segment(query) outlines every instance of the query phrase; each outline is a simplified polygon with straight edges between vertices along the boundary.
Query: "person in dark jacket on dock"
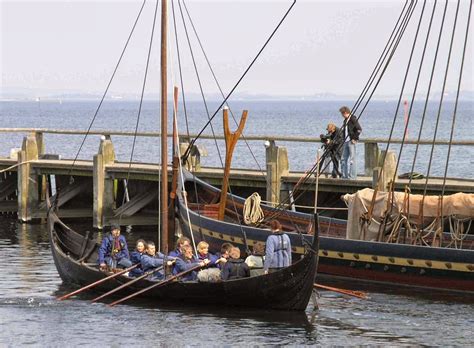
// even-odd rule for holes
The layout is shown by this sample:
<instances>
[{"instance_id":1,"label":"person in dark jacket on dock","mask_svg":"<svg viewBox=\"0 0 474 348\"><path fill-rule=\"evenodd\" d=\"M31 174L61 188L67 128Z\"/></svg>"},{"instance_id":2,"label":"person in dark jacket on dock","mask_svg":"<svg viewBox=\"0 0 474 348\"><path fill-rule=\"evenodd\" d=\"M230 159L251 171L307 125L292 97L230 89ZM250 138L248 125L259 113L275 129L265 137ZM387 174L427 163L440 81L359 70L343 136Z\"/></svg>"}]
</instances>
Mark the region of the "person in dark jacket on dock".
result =
<instances>
[{"instance_id":1,"label":"person in dark jacket on dock","mask_svg":"<svg viewBox=\"0 0 474 348\"><path fill-rule=\"evenodd\" d=\"M291 265L292 261L292 256L291 243L289 237L281 231L281 224L276 220L272 220L270 223L272 234L267 237L266 244L264 267L264 273L267 274L272 269L287 267Z\"/></svg>"},{"instance_id":2,"label":"person in dark jacket on dock","mask_svg":"<svg viewBox=\"0 0 474 348\"><path fill-rule=\"evenodd\" d=\"M221 277L223 281L230 280L239 279L241 278L250 277L250 270L248 266L244 261L245 260L240 259L240 249L236 247L232 247L230 251L230 256L223 268L221 273Z\"/></svg>"},{"instance_id":3,"label":"person in dark jacket on dock","mask_svg":"<svg viewBox=\"0 0 474 348\"><path fill-rule=\"evenodd\" d=\"M138 277L142 275L143 274L143 270L141 266L141 258L144 253L145 253L146 247L146 243L143 239L139 239L136 243L136 249L130 255L130 260L132 263L132 265L138 264L138 266L130 271L129 274L130 277Z\"/></svg>"},{"instance_id":4,"label":"person in dark jacket on dock","mask_svg":"<svg viewBox=\"0 0 474 348\"><path fill-rule=\"evenodd\" d=\"M341 165L342 175L343 178L356 179L357 177L356 158L356 145L359 139L359 136L362 131L362 129L355 115L352 115L350 109L346 106L342 106L339 110L341 114L344 119L344 122L341 131L344 140Z\"/></svg>"},{"instance_id":5,"label":"person in dark jacket on dock","mask_svg":"<svg viewBox=\"0 0 474 348\"><path fill-rule=\"evenodd\" d=\"M176 275L183 272L187 271L195 267L199 266L203 267L211 262L207 259L201 261L196 258L193 254L194 253L190 245L182 247L183 252L179 255L177 259L173 270L173 274ZM182 276L181 280L186 281L192 281L197 279L197 270Z\"/></svg>"},{"instance_id":6,"label":"person in dark jacket on dock","mask_svg":"<svg viewBox=\"0 0 474 348\"><path fill-rule=\"evenodd\" d=\"M171 266L175 261L175 259L170 259L160 252L156 253L156 248L154 242L147 242L146 252L141 256L141 267L144 273L151 271L155 269L160 268L165 264ZM153 280L162 280L164 277L164 273L163 269L155 272L148 277L148 279Z\"/></svg>"},{"instance_id":7,"label":"person in dark jacket on dock","mask_svg":"<svg viewBox=\"0 0 474 348\"><path fill-rule=\"evenodd\" d=\"M190 246L190 242L189 238L183 236L179 238L176 243L176 249L170 252L168 256L176 258L182 253L182 247L186 245L189 246Z\"/></svg>"},{"instance_id":8,"label":"person in dark jacket on dock","mask_svg":"<svg viewBox=\"0 0 474 348\"><path fill-rule=\"evenodd\" d=\"M327 127L327 135L320 134L321 141L326 145L324 145L326 152L325 156L329 156L332 163L332 178L337 178L342 176L342 174L339 170L339 166L342 154L344 140L342 131L332 123L329 123ZM324 167L320 169L325 169Z\"/></svg>"},{"instance_id":9,"label":"person in dark jacket on dock","mask_svg":"<svg viewBox=\"0 0 474 348\"><path fill-rule=\"evenodd\" d=\"M128 248L126 240L124 236L120 235L120 226L116 224L111 226L111 232L103 239L98 253L99 255L99 260L100 270L105 271L109 266L109 269L122 268L127 268L133 266L130 260Z\"/></svg>"}]
</instances>

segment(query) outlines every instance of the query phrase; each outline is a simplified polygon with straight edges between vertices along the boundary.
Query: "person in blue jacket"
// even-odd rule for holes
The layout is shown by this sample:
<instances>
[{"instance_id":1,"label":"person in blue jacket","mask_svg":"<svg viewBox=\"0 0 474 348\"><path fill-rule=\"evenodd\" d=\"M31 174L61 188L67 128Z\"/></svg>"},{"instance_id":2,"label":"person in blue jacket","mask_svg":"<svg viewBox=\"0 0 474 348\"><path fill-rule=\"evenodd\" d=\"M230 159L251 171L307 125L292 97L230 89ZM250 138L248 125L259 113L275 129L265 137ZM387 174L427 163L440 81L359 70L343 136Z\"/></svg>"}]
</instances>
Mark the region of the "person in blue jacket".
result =
<instances>
[{"instance_id":1,"label":"person in blue jacket","mask_svg":"<svg viewBox=\"0 0 474 348\"><path fill-rule=\"evenodd\" d=\"M138 277L142 275L143 275L143 270L141 267L141 256L145 253L146 247L146 243L143 239L139 239L136 243L136 249L130 255L130 260L134 266L136 263L138 266L130 271L129 274L130 277Z\"/></svg>"},{"instance_id":2,"label":"person in blue jacket","mask_svg":"<svg viewBox=\"0 0 474 348\"><path fill-rule=\"evenodd\" d=\"M197 246L197 250L198 260L203 261L207 259L211 262L209 262L209 267L217 267L217 261L219 260L218 256L209 253L209 244L206 242L202 241L200 242L199 242Z\"/></svg>"},{"instance_id":3,"label":"person in blue jacket","mask_svg":"<svg viewBox=\"0 0 474 348\"><path fill-rule=\"evenodd\" d=\"M177 257L182 253L182 247L186 245L189 246L190 246L190 240L186 237L183 236L179 238L176 243L176 249L170 252L169 252L168 256L176 258Z\"/></svg>"},{"instance_id":4,"label":"person in blue jacket","mask_svg":"<svg viewBox=\"0 0 474 348\"><path fill-rule=\"evenodd\" d=\"M111 226L111 231L102 241L101 245L99 249L99 260L100 269L103 271L107 270L107 265L110 269L119 268L127 268L133 266L130 260L128 248L126 240L124 236L120 235L120 226L116 224Z\"/></svg>"},{"instance_id":5,"label":"person in blue jacket","mask_svg":"<svg viewBox=\"0 0 474 348\"><path fill-rule=\"evenodd\" d=\"M160 252L156 253L156 248L154 242L147 242L146 251L141 257L140 261L141 263L141 267L144 273L151 271L155 269L160 268L165 264L171 266L174 262L174 258L173 261ZM151 280L160 280L164 279L165 274L163 269L155 272L151 274L147 278Z\"/></svg>"},{"instance_id":6,"label":"person in blue jacket","mask_svg":"<svg viewBox=\"0 0 474 348\"><path fill-rule=\"evenodd\" d=\"M267 274L270 269L280 268L287 267L292 264L291 243L289 237L281 231L281 224L276 220L272 220L270 223L272 234L267 237L266 244L264 266L264 273Z\"/></svg>"},{"instance_id":7,"label":"person in blue jacket","mask_svg":"<svg viewBox=\"0 0 474 348\"><path fill-rule=\"evenodd\" d=\"M191 246L183 246L182 248L183 252L179 255L177 259L173 270L173 274L176 275L183 272L187 271L195 267L199 266L203 267L211 262L207 259L200 261L193 255L193 251ZM189 273L180 278L184 281L191 281L197 279L197 270Z\"/></svg>"},{"instance_id":8,"label":"person in blue jacket","mask_svg":"<svg viewBox=\"0 0 474 348\"><path fill-rule=\"evenodd\" d=\"M240 249L236 247L232 247L229 254L230 256L222 270L221 275L222 280L231 280L243 278L250 277L250 270L248 266L244 261L245 260L240 259Z\"/></svg>"}]
</instances>

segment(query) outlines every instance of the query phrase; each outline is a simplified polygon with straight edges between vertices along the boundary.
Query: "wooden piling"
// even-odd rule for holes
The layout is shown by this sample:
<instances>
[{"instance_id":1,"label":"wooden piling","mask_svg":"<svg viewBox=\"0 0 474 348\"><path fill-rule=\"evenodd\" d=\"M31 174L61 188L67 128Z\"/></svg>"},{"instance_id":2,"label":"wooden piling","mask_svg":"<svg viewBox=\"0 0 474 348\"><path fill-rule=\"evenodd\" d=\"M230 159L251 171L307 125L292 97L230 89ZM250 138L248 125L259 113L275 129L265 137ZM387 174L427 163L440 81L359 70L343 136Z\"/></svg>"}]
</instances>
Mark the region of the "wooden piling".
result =
<instances>
[{"instance_id":1,"label":"wooden piling","mask_svg":"<svg viewBox=\"0 0 474 348\"><path fill-rule=\"evenodd\" d=\"M276 206L280 201L281 182L282 176L285 176L289 174L289 166L287 150L285 147L280 147L276 145L274 140L270 140L268 145L266 148L266 157L267 179L266 177L267 185L267 191L266 200L270 202Z\"/></svg>"},{"instance_id":2,"label":"wooden piling","mask_svg":"<svg viewBox=\"0 0 474 348\"><path fill-rule=\"evenodd\" d=\"M113 179L107 177L106 172L106 166L115 162L115 151L110 137L103 137L101 140L98 153L93 158L93 223L94 227L101 229L106 225L106 216L112 216L115 202L114 201L114 184Z\"/></svg>"},{"instance_id":3,"label":"wooden piling","mask_svg":"<svg viewBox=\"0 0 474 348\"><path fill-rule=\"evenodd\" d=\"M373 171L378 165L380 154L378 143L374 142L365 142L364 145L365 168L364 172L365 176L372 176Z\"/></svg>"},{"instance_id":4,"label":"wooden piling","mask_svg":"<svg viewBox=\"0 0 474 348\"><path fill-rule=\"evenodd\" d=\"M34 134L31 134L23 138L22 150L18 154L18 219L22 222L27 222L32 220L33 211L38 205L38 177L31 169L30 161L37 160L38 158L38 148L35 135Z\"/></svg>"}]
</instances>

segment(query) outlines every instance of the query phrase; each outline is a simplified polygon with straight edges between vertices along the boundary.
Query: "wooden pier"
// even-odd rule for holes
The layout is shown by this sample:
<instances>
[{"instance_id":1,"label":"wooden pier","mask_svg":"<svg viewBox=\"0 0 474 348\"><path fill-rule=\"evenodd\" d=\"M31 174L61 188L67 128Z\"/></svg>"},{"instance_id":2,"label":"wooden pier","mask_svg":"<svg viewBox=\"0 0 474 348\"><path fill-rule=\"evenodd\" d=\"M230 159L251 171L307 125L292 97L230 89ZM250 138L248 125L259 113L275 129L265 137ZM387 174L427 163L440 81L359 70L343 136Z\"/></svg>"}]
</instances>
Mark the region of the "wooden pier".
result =
<instances>
[{"instance_id":1,"label":"wooden pier","mask_svg":"<svg viewBox=\"0 0 474 348\"><path fill-rule=\"evenodd\" d=\"M102 135L98 153L90 160L78 160L74 162L70 159L59 159L59 154L45 154L44 133L65 134L85 134L85 132L64 130L24 129L3 129L0 132L17 132L26 133L21 148L16 158L0 158L0 213L9 214L16 214L20 221L27 222L46 217L46 177L54 178L53 192L60 191L58 202L62 218L92 218L95 227L101 228L119 220L123 224L156 225L158 221L158 184L161 168L158 164L136 163L122 163L116 161L114 147L110 136L134 136L131 132L92 132ZM247 141L268 141L266 151L266 170L231 169L230 184L233 193L246 197L256 191L269 202L276 204L293 194L294 187L305 173L290 171L286 148L276 145L276 141L319 142L319 138L312 138L256 136L246 137ZM339 199L340 194L351 193L366 187L374 187L378 177L381 153L377 144L387 141L380 139L364 139L365 155L364 176L359 176L356 180L334 179L321 176L319 182L318 206L329 206L337 208L344 208L344 204ZM216 186L222 185L223 168L201 167L198 156L190 159L189 165L194 168L198 177ZM459 192L474 193L474 179L446 179L445 194ZM298 207L310 207L314 205L315 177L301 188L308 190L293 203ZM440 194L443 186L443 180L439 178L429 178L427 188L429 194ZM382 190L387 184L388 177L393 177L394 165L394 153L388 155L388 159L384 171L389 174L382 182ZM412 180L411 189L413 193L423 192L426 180ZM394 187L398 190L404 190L409 180L397 179ZM140 133L139 136L159 137L159 133ZM474 142L455 142L453 145L472 146ZM334 210L334 217L345 213L340 210ZM437 145L448 145L443 141L438 141Z\"/></svg>"}]
</instances>

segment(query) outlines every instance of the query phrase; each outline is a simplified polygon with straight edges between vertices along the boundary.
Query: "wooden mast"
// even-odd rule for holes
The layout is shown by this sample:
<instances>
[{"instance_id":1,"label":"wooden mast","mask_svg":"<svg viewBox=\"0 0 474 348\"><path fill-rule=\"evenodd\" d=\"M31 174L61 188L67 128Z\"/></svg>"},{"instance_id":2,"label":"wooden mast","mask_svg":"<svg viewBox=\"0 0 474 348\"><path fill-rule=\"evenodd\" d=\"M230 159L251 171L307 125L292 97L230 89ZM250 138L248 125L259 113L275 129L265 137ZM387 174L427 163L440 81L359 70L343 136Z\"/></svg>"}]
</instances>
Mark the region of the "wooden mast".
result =
<instances>
[{"instance_id":1,"label":"wooden mast","mask_svg":"<svg viewBox=\"0 0 474 348\"><path fill-rule=\"evenodd\" d=\"M168 175L167 130L167 126L168 122L167 117L167 0L162 0L161 23L161 167L162 171L161 184L161 250L164 254L168 253L169 236L168 223Z\"/></svg>"}]
</instances>

